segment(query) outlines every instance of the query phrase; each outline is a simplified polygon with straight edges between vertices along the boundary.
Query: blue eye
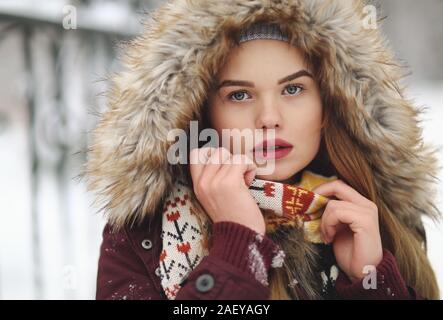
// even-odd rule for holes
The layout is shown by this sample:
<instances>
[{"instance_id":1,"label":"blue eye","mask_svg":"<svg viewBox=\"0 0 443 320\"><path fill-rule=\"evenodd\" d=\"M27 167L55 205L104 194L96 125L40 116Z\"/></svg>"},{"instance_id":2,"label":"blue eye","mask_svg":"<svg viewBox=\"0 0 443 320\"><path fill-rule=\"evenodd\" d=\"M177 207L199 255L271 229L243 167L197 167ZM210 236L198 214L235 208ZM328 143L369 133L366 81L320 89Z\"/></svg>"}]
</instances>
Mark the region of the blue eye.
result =
<instances>
[{"instance_id":1,"label":"blue eye","mask_svg":"<svg viewBox=\"0 0 443 320\"><path fill-rule=\"evenodd\" d=\"M284 92L285 90L288 94L289 95L296 95L300 93L300 92L304 90L303 87L302 87L298 85L289 85L285 87Z\"/></svg>"},{"instance_id":2,"label":"blue eye","mask_svg":"<svg viewBox=\"0 0 443 320\"><path fill-rule=\"evenodd\" d=\"M247 92L243 91L238 91L233 93L229 95L228 94L229 99L233 101L241 101L245 100L245 97L248 97Z\"/></svg>"}]
</instances>

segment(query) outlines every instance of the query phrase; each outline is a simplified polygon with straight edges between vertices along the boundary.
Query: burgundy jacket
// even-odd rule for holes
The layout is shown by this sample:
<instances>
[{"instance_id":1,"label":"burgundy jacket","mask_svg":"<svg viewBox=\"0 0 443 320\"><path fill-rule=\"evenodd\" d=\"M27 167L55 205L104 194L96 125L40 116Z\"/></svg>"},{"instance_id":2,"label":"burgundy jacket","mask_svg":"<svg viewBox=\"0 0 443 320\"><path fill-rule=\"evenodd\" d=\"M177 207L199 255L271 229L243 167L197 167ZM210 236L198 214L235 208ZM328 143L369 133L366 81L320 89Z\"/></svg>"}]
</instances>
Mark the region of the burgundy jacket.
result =
<instances>
[{"instance_id":1,"label":"burgundy jacket","mask_svg":"<svg viewBox=\"0 0 443 320\"><path fill-rule=\"evenodd\" d=\"M98 270L96 299L137 299L152 300L167 299L162 289L159 274L159 257L162 249L161 228L161 220L149 218L139 226L122 228L120 232L112 233L109 224L104 227ZM218 222L213 225L213 243L207 255L188 276L177 295L176 299L198 300L202 299L219 300L269 300L270 292L268 287L257 281L248 269L248 245L255 237L256 233L247 227L233 222ZM352 284L344 272L340 272L335 284L335 289L338 296L343 299L420 299L412 288L407 286L400 273L394 257L388 250L384 250L383 260L377 267L377 289L363 289L363 281ZM272 258L279 247L266 235L259 245L260 252L264 258L267 270L271 267ZM307 296L302 288L295 287L302 298Z\"/></svg>"}]
</instances>

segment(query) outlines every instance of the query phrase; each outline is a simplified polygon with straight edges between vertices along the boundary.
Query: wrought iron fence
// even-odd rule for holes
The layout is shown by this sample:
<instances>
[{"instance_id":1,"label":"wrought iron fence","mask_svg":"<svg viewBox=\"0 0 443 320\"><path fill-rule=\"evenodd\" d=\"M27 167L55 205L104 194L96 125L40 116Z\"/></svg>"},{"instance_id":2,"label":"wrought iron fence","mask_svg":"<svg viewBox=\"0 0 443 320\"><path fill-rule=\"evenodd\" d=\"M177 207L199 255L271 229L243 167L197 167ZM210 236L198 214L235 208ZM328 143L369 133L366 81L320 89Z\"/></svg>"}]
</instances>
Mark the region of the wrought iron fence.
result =
<instances>
[{"instance_id":1,"label":"wrought iron fence","mask_svg":"<svg viewBox=\"0 0 443 320\"><path fill-rule=\"evenodd\" d=\"M91 113L102 110L105 103L102 93L106 90L106 81L101 81L110 72L119 68L116 59L116 42L139 33L141 15L156 6L159 1L106 1L102 0L64 1L13 1L1 0L0 5L0 98L0 123L1 175L0 264L0 298L59 299L93 298L100 237L103 222L90 207L90 201L83 185L75 179L85 160L85 155L77 151L84 150L87 144L87 131L95 125ZM77 24L75 29L64 28L63 23L70 11L75 10Z\"/></svg>"}]
</instances>

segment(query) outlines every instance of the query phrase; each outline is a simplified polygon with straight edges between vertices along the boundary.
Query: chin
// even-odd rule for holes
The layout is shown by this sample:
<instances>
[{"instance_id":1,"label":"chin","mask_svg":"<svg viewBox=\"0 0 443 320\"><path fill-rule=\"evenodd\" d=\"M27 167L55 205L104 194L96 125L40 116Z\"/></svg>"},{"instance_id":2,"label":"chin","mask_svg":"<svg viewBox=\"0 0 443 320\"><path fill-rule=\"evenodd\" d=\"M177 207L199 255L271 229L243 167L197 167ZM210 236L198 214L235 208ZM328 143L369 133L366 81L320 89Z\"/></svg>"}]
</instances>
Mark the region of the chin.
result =
<instances>
[{"instance_id":1,"label":"chin","mask_svg":"<svg viewBox=\"0 0 443 320\"><path fill-rule=\"evenodd\" d=\"M256 176L258 179L267 180L278 182L281 182L286 181L290 179L300 171L300 168L289 168L285 166L276 164L275 168L271 174L262 175L258 175Z\"/></svg>"}]
</instances>

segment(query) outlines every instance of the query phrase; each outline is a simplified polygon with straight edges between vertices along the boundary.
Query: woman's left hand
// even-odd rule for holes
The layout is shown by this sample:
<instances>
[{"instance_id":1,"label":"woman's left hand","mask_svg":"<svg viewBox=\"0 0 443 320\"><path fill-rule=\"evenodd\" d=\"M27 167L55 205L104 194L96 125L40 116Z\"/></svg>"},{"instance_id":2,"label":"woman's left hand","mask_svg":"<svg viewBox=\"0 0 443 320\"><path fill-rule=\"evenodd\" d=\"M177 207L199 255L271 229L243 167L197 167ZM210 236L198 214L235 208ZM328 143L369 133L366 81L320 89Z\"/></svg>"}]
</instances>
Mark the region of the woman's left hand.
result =
<instances>
[{"instance_id":1,"label":"woman's left hand","mask_svg":"<svg viewBox=\"0 0 443 320\"><path fill-rule=\"evenodd\" d=\"M336 181L326 183L317 187L311 191L329 197L334 196L339 200L329 200L322 216L321 229L324 238L327 243L332 243L335 256L338 265L342 271L346 273L350 280L353 282L359 281L367 275L368 270L365 270L365 266L372 266L375 268L381 261L383 257L383 252L378 219L378 209L376 205L341 180L334 180Z\"/></svg>"}]
</instances>

